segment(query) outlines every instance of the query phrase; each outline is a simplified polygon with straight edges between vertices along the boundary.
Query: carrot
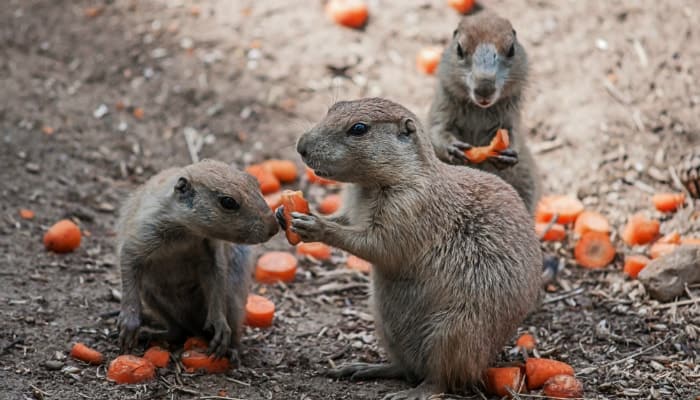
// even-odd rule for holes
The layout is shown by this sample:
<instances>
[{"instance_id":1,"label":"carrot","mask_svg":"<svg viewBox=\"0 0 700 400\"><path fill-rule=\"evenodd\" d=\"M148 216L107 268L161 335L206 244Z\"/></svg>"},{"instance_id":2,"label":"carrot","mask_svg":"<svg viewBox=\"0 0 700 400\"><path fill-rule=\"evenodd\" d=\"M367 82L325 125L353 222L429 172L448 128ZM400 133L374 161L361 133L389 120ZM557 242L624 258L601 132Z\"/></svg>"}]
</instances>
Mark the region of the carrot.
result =
<instances>
[{"instance_id":1,"label":"carrot","mask_svg":"<svg viewBox=\"0 0 700 400\"><path fill-rule=\"evenodd\" d=\"M186 367L186 371L191 373L193 372L200 371L208 373L222 373L227 371L230 367L229 359L225 357L217 358L213 355L208 355L202 352L195 350L190 350L182 353L181 358L182 364Z\"/></svg>"},{"instance_id":2,"label":"carrot","mask_svg":"<svg viewBox=\"0 0 700 400\"><path fill-rule=\"evenodd\" d=\"M274 283L278 281L289 282L294 281L298 262L294 256L287 252L271 251L262 255L258 260L255 271L255 278L258 282L265 283Z\"/></svg>"},{"instance_id":3,"label":"carrot","mask_svg":"<svg viewBox=\"0 0 700 400\"><path fill-rule=\"evenodd\" d=\"M204 339L200 337L190 337L185 341L184 346L183 345L184 350L207 350L209 345L207 341Z\"/></svg>"},{"instance_id":4,"label":"carrot","mask_svg":"<svg viewBox=\"0 0 700 400\"><path fill-rule=\"evenodd\" d=\"M296 165L293 161L277 159L272 159L262 163L263 166L269 169L272 174L280 181L284 183L289 183L294 182L297 178L298 174L298 170Z\"/></svg>"},{"instance_id":5,"label":"carrot","mask_svg":"<svg viewBox=\"0 0 700 400\"><path fill-rule=\"evenodd\" d=\"M135 118L139 120L143 119L145 115L143 108L137 107L135 108L134 108L132 113Z\"/></svg>"},{"instance_id":6,"label":"carrot","mask_svg":"<svg viewBox=\"0 0 700 400\"><path fill-rule=\"evenodd\" d=\"M579 265L584 267L593 269L605 267L614 259L616 252L614 247L610 241L608 234L600 232L587 232L580 238L575 247L574 252L575 258Z\"/></svg>"},{"instance_id":7,"label":"carrot","mask_svg":"<svg viewBox=\"0 0 700 400\"><path fill-rule=\"evenodd\" d=\"M79 343L75 343L71 350L70 355L74 358L85 362L89 364L99 365L103 362L104 358L102 354L98 351L91 348L82 343L78 342Z\"/></svg>"},{"instance_id":8,"label":"carrot","mask_svg":"<svg viewBox=\"0 0 700 400\"><path fill-rule=\"evenodd\" d=\"M550 378L554 376L563 374L572 376L574 375L574 371L572 367L566 363L550 359L538 358L527 358L525 366L527 382L527 386L530 390L539 388Z\"/></svg>"},{"instance_id":9,"label":"carrot","mask_svg":"<svg viewBox=\"0 0 700 400\"><path fill-rule=\"evenodd\" d=\"M584 211L584 206L579 200L573 197L565 195L551 195L540 198L536 210L536 222L548 222L553 218L555 214L558 215L557 223L567 224L575 221L578 216Z\"/></svg>"},{"instance_id":10,"label":"carrot","mask_svg":"<svg viewBox=\"0 0 700 400\"><path fill-rule=\"evenodd\" d=\"M500 151L507 149L509 145L509 137L507 129L498 129L495 135L488 146L474 147L464 152L465 156L470 162L477 163L481 163L487 160L487 159L498 155Z\"/></svg>"},{"instance_id":11,"label":"carrot","mask_svg":"<svg viewBox=\"0 0 700 400\"><path fill-rule=\"evenodd\" d=\"M307 179L310 183L314 183L322 185L328 185L337 184L338 182L328 179L320 177L310 168L307 165L306 169L306 173Z\"/></svg>"},{"instance_id":12,"label":"carrot","mask_svg":"<svg viewBox=\"0 0 700 400\"><path fill-rule=\"evenodd\" d=\"M305 200L301 191L296 191L286 190L282 192L281 199L282 204L284 207L283 212L286 223L286 228L285 232L288 242L293 245L298 244L301 240L300 236L296 233L292 231L291 216L291 212L297 212L305 214L309 214L310 212L307 200Z\"/></svg>"},{"instance_id":13,"label":"carrot","mask_svg":"<svg viewBox=\"0 0 700 400\"><path fill-rule=\"evenodd\" d=\"M96 6L94 7L89 7L84 9L84 15L89 18L94 18L102 14L104 8L100 6Z\"/></svg>"},{"instance_id":14,"label":"carrot","mask_svg":"<svg viewBox=\"0 0 700 400\"><path fill-rule=\"evenodd\" d=\"M272 173L269 169L260 164L254 164L246 168L245 171L256 178L258 180L262 194L266 195L272 193L279 191L281 187L281 183Z\"/></svg>"},{"instance_id":15,"label":"carrot","mask_svg":"<svg viewBox=\"0 0 700 400\"><path fill-rule=\"evenodd\" d=\"M638 276L639 272L650 262L649 258L643 255L632 255L624 257L625 259L623 271L630 277L634 279Z\"/></svg>"},{"instance_id":16,"label":"carrot","mask_svg":"<svg viewBox=\"0 0 700 400\"><path fill-rule=\"evenodd\" d=\"M685 201L685 193L658 193L652 196L652 202L657 210L663 212L673 212L682 207Z\"/></svg>"},{"instance_id":17,"label":"carrot","mask_svg":"<svg viewBox=\"0 0 700 400\"><path fill-rule=\"evenodd\" d=\"M119 384L136 384L155 378L155 366L149 361L143 358L131 355L121 355L114 359L110 364L107 373L107 379L115 382Z\"/></svg>"},{"instance_id":18,"label":"carrot","mask_svg":"<svg viewBox=\"0 0 700 400\"><path fill-rule=\"evenodd\" d=\"M583 397L583 386L581 382L573 376L564 374L553 376L544 383L543 393L550 398L578 398Z\"/></svg>"},{"instance_id":19,"label":"carrot","mask_svg":"<svg viewBox=\"0 0 700 400\"><path fill-rule=\"evenodd\" d=\"M475 4L475 0L448 0L448 5L457 11L462 14L465 14L472 10Z\"/></svg>"},{"instance_id":20,"label":"carrot","mask_svg":"<svg viewBox=\"0 0 700 400\"><path fill-rule=\"evenodd\" d=\"M64 219L51 226L43 237L43 243L48 250L58 253L65 253L73 251L80 246L81 240L81 235L80 228L70 220Z\"/></svg>"},{"instance_id":21,"label":"carrot","mask_svg":"<svg viewBox=\"0 0 700 400\"><path fill-rule=\"evenodd\" d=\"M48 136L52 135L55 131L52 127L44 125L41 129L42 133L43 133Z\"/></svg>"},{"instance_id":22,"label":"carrot","mask_svg":"<svg viewBox=\"0 0 700 400\"><path fill-rule=\"evenodd\" d=\"M671 253L676 250L679 246L679 244L673 243L665 243L656 241L649 249L649 254L652 259L655 259L666 255Z\"/></svg>"},{"instance_id":23,"label":"carrot","mask_svg":"<svg viewBox=\"0 0 700 400\"><path fill-rule=\"evenodd\" d=\"M688 237L684 238L681 238L681 244L688 245L700 245L700 238Z\"/></svg>"},{"instance_id":24,"label":"carrot","mask_svg":"<svg viewBox=\"0 0 700 400\"><path fill-rule=\"evenodd\" d=\"M589 231L608 233L610 232L610 225L606 217L599 213L592 211L582 211L575 220L574 229L575 233L580 236Z\"/></svg>"},{"instance_id":25,"label":"carrot","mask_svg":"<svg viewBox=\"0 0 700 400\"><path fill-rule=\"evenodd\" d=\"M680 234L675 231L665 235L657 240L656 243L671 244L675 244L680 245L682 242Z\"/></svg>"},{"instance_id":26,"label":"carrot","mask_svg":"<svg viewBox=\"0 0 700 400\"><path fill-rule=\"evenodd\" d=\"M500 396L508 396L509 394L508 387L515 392L522 392L523 380L522 371L520 367L502 367L500 368L488 368L486 372L485 385L486 383L486 389L489 394Z\"/></svg>"},{"instance_id":27,"label":"carrot","mask_svg":"<svg viewBox=\"0 0 700 400\"><path fill-rule=\"evenodd\" d=\"M339 210L342 202L341 196L336 194L332 194L325 197L320 203L318 207L319 212L323 214L331 214Z\"/></svg>"},{"instance_id":28,"label":"carrot","mask_svg":"<svg viewBox=\"0 0 700 400\"><path fill-rule=\"evenodd\" d=\"M35 213L31 210L21 208L23 209L19 209L19 214L21 218L27 220L31 220L35 218Z\"/></svg>"},{"instance_id":29,"label":"carrot","mask_svg":"<svg viewBox=\"0 0 700 400\"><path fill-rule=\"evenodd\" d=\"M365 260L353 255L349 255L346 261L347 267L351 269L359 271L363 273L369 273L371 269L371 263Z\"/></svg>"},{"instance_id":30,"label":"carrot","mask_svg":"<svg viewBox=\"0 0 700 400\"><path fill-rule=\"evenodd\" d=\"M281 197L281 193L277 192L279 193L275 193L268 195L264 196L264 198L267 204L273 211L277 209L278 207L282 205Z\"/></svg>"},{"instance_id":31,"label":"carrot","mask_svg":"<svg viewBox=\"0 0 700 400\"><path fill-rule=\"evenodd\" d=\"M536 341L533 335L529 333L524 333L517 339L516 344L517 347L530 351L536 348Z\"/></svg>"},{"instance_id":32,"label":"carrot","mask_svg":"<svg viewBox=\"0 0 700 400\"><path fill-rule=\"evenodd\" d=\"M155 366L159 368L166 368L169 362L170 358L170 352L164 349L159 346L152 346L145 352L143 358L150 361Z\"/></svg>"},{"instance_id":33,"label":"carrot","mask_svg":"<svg viewBox=\"0 0 700 400\"><path fill-rule=\"evenodd\" d=\"M265 328L271 326L274 318L275 306L272 302L264 297L258 295L250 294L247 299L246 308L246 324L253 327Z\"/></svg>"},{"instance_id":34,"label":"carrot","mask_svg":"<svg viewBox=\"0 0 700 400\"><path fill-rule=\"evenodd\" d=\"M416 60L417 67L420 72L430 75L434 74L435 70L436 70L442 56L443 48L438 46L423 47L418 53Z\"/></svg>"},{"instance_id":35,"label":"carrot","mask_svg":"<svg viewBox=\"0 0 700 400\"><path fill-rule=\"evenodd\" d=\"M298 255L307 255L321 261L331 259L332 248L324 243L318 242L312 242L306 243L302 242L297 245L297 249L296 251Z\"/></svg>"},{"instance_id":36,"label":"carrot","mask_svg":"<svg viewBox=\"0 0 700 400\"><path fill-rule=\"evenodd\" d=\"M337 24L348 27L357 29L364 26L369 15L368 8L364 1L360 0L331 0L326 4L325 11L327 16Z\"/></svg>"},{"instance_id":37,"label":"carrot","mask_svg":"<svg viewBox=\"0 0 700 400\"><path fill-rule=\"evenodd\" d=\"M547 232L544 231L550 223L537 222L535 225L535 230L538 237L545 241L561 241L565 239L566 235L566 231L564 226L560 224L553 224Z\"/></svg>"},{"instance_id":38,"label":"carrot","mask_svg":"<svg viewBox=\"0 0 700 400\"><path fill-rule=\"evenodd\" d=\"M622 232L621 237L626 244L631 245L640 245L649 243L656 238L659 234L660 225L659 221L646 218L646 217L641 214L634 214L629 218L627 223Z\"/></svg>"}]
</instances>

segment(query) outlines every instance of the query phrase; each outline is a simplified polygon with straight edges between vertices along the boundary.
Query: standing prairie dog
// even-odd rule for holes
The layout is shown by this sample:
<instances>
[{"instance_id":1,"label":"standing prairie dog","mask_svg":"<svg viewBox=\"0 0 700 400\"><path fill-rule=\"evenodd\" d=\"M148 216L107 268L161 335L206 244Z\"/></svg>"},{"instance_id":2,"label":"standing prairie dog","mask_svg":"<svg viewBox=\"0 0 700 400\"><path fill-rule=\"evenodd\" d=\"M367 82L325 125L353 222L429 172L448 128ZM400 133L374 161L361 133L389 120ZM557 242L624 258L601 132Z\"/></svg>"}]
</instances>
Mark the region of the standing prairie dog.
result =
<instances>
[{"instance_id":1,"label":"standing prairie dog","mask_svg":"<svg viewBox=\"0 0 700 400\"><path fill-rule=\"evenodd\" d=\"M526 142L521 124L520 106L524 88L527 84L528 64L526 52L517 39L516 33L509 21L491 12L483 11L463 18L455 31L451 42L444 52L438 70L439 81L429 115L429 128L436 153L441 160L454 165L466 165L495 173L513 186L525 203L528 210L533 213L539 196L540 186L537 168ZM510 147L488 162L478 164L472 163L464 156L464 151L474 146L488 145L498 128L507 128L510 138Z\"/></svg>"},{"instance_id":2,"label":"standing prairie dog","mask_svg":"<svg viewBox=\"0 0 700 400\"><path fill-rule=\"evenodd\" d=\"M121 351L129 352L135 344L145 311L153 314L160 323L166 326L168 340L179 341L188 336L204 336L210 339L210 351L220 358L230 350L235 357L239 342L251 271L249 251L246 247L231 243L250 244L264 242L279 230L273 214L261 195L256 179L221 162L205 160L185 167L167 169L151 178L132 195L122 208L118 228L118 249L122 278L122 300L119 321Z\"/></svg>"},{"instance_id":3,"label":"standing prairie dog","mask_svg":"<svg viewBox=\"0 0 700 400\"><path fill-rule=\"evenodd\" d=\"M372 98L334 104L322 121L299 139L297 149L306 164L322 177L349 183L342 215L330 218L292 212L292 228L305 241L321 241L366 259L373 264L373 309L378 337L389 354L389 364L352 364L331 372L331 376L357 379L401 378L421 384L413 389L388 395L386 399L427 399L431 394L459 390L482 379L483 373L529 312L535 307L539 294L542 259L532 220L514 189L497 176L474 169L449 165L438 161L427 135L414 114L400 105L384 99Z\"/></svg>"}]
</instances>

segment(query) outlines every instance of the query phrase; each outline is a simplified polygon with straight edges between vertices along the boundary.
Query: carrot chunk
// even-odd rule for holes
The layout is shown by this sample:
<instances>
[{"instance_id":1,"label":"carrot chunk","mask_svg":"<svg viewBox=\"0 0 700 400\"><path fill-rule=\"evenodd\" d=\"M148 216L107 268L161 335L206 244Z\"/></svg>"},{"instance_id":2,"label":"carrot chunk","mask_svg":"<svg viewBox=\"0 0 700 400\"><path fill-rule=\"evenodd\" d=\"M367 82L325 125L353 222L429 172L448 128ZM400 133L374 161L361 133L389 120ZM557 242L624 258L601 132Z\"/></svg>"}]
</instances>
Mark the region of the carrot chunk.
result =
<instances>
[{"instance_id":1,"label":"carrot chunk","mask_svg":"<svg viewBox=\"0 0 700 400\"><path fill-rule=\"evenodd\" d=\"M448 0L448 5L454 9L458 12L462 14L466 14L471 11L475 4L475 0Z\"/></svg>"},{"instance_id":2,"label":"carrot chunk","mask_svg":"<svg viewBox=\"0 0 700 400\"><path fill-rule=\"evenodd\" d=\"M338 182L328 179L320 177L310 168L307 165L306 169L306 173L307 179L310 183L313 183L323 185L328 185L337 184Z\"/></svg>"},{"instance_id":3,"label":"carrot chunk","mask_svg":"<svg viewBox=\"0 0 700 400\"><path fill-rule=\"evenodd\" d=\"M79 343L75 343L71 350L70 355L74 358L90 364L98 365L102 363L104 359L103 355L98 351L91 348L82 343L78 342Z\"/></svg>"},{"instance_id":4,"label":"carrot chunk","mask_svg":"<svg viewBox=\"0 0 700 400\"><path fill-rule=\"evenodd\" d=\"M159 346L152 346L145 352L143 358L150 361L155 366L159 368L163 368L167 367L170 359L170 352L164 349Z\"/></svg>"},{"instance_id":5,"label":"carrot chunk","mask_svg":"<svg viewBox=\"0 0 700 400\"><path fill-rule=\"evenodd\" d=\"M652 202L657 210L663 212L674 212L684 204L685 200L685 193L658 193L652 196Z\"/></svg>"},{"instance_id":6,"label":"carrot chunk","mask_svg":"<svg viewBox=\"0 0 700 400\"><path fill-rule=\"evenodd\" d=\"M298 244L296 250L297 254L302 255L307 255L321 261L331 259L332 248L324 243L318 242L309 242L307 243L303 242Z\"/></svg>"},{"instance_id":7,"label":"carrot chunk","mask_svg":"<svg viewBox=\"0 0 700 400\"><path fill-rule=\"evenodd\" d=\"M565 239L566 235L566 231L564 226L560 224L553 224L546 233L544 229L548 227L549 223L541 223L539 222L535 224L535 230L538 237L545 241L561 241Z\"/></svg>"},{"instance_id":8,"label":"carrot chunk","mask_svg":"<svg viewBox=\"0 0 700 400\"><path fill-rule=\"evenodd\" d=\"M342 202L341 196L337 194L330 194L325 197L320 203L318 207L319 212L323 214L331 214L339 210Z\"/></svg>"},{"instance_id":9,"label":"carrot chunk","mask_svg":"<svg viewBox=\"0 0 700 400\"><path fill-rule=\"evenodd\" d=\"M436 70L440 61L443 50L443 48L438 46L430 46L421 49L418 53L416 60L418 70L425 74L432 75Z\"/></svg>"},{"instance_id":10,"label":"carrot chunk","mask_svg":"<svg viewBox=\"0 0 700 400\"><path fill-rule=\"evenodd\" d=\"M182 363L186 368L187 372L193 372L200 371L213 374L226 372L230 367L229 359L225 357L217 358L213 355L208 355L202 352L195 350L190 350L182 353L181 358Z\"/></svg>"},{"instance_id":11,"label":"carrot chunk","mask_svg":"<svg viewBox=\"0 0 700 400\"><path fill-rule=\"evenodd\" d=\"M21 218L26 220L30 220L34 219L35 215L35 213L31 210L22 208L22 209L19 210L19 214Z\"/></svg>"},{"instance_id":12,"label":"carrot chunk","mask_svg":"<svg viewBox=\"0 0 700 400\"><path fill-rule=\"evenodd\" d=\"M700 245L700 238L690 237L684 237L686 238L681 238L681 244L688 245Z\"/></svg>"},{"instance_id":13,"label":"carrot chunk","mask_svg":"<svg viewBox=\"0 0 700 400\"><path fill-rule=\"evenodd\" d=\"M298 175L298 170L296 165L293 161L277 159L272 159L262 163L263 167L267 168L278 180L284 183L289 183L293 182L297 179Z\"/></svg>"},{"instance_id":14,"label":"carrot chunk","mask_svg":"<svg viewBox=\"0 0 700 400\"><path fill-rule=\"evenodd\" d=\"M371 263L365 260L353 255L349 255L346 262L348 268L365 273L369 273L371 269Z\"/></svg>"},{"instance_id":15,"label":"carrot chunk","mask_svg":"<svg viewBox=\"0 0 700 400\"><path fill-rule=\"evenodd\" d=\"M599 232L587 232L578 241L574 250L575 259L581 266L592 269L605 267L614 259L616 252L614 247L610 241L608 234Z\"/></svg>"},{"instance_id":16,"label":"carrot chunk","mask_svg":"<svg viewBox=\"0 0 700 400\"><path fill-rule=\"evenodd\" d=\"M636 279L640 271L651 261L648 257L641 255L631 255L625 257L625 259L623 271L631 278Z\"/></svg>"},{"instance_id":17,"label":"carrot chunk","mask_svg":"<svg viewBox=\"0 0 700 400\"><path fill-rule=\"evenodd\" d=\"M246 324L253 327L265 328L271 326L273 322L275 307L274 303L262 296L252 294L248 296L246 306Z\"/></svg>"},{"instance_id":18,"label":"carrot chunk","mask_svg":"<svg viewBox=\"0 0 700 400\"><path fill-rule=\"evenodd\" d=\"M525 366L527 381L527 386L530 390L539 388L550 378L557 375L574 375L574 369L566 363L550 359L536 358L527 358Z\"/></svg>"},{"instance_id":19,"label":"carrot chunk","mask_svg":"<svg viewBox=\"0 0 700 400\"><path fill-rule=\"evenodd\" d=\"M264 196L264 198L267 204L273 211L277 209L278 207L282 205L281 197L281 193L277 192L269 195Z\"/></svg>"},{"instance_id":20,"label":"carrot chunk","mask_svg":"<svg viewBox=\"0 0 700 400\"><path fill-rule=\"evenodd\" d=\"M48 250L58 253L65 253L70 252L78 248L81 242L81 232L79 227L70 220L64 219L51 226L43 237L43 243Z\"/></svg>"},{"instance_id":21,"label":"carrot chunk","mask_svg":"<svg viewBox=\"0 0 700 400\"><path fill-rule=\"evenodd\" d=\"M265 195L279 191L281 187L281 184L279 180L268 168L261 164L255 164L247 167L245 171L257 179L259 183L262 194Z\"/></svg>"},{"instance_id":22,"label":"carrot chunk","mask_svg":"<svg viewBox=\"0 0 700 400\"><path fill-rule=\"evenodd\" d=\"M554 376L546 381L544 385L543 392L545 395L551 398L579 398L583 397L583 386L581 382L573 376L562 374Z\"/></svg>"},{"instance_id":23,"label":"carrot chunk","mask_svg":"<svg viewBox=\"0 0 700 400\"><path fill-rule=\"evenodd\" d=\"M607 218L601 214L593 211L583 211L577 217L574 224L574 232L580 236L587 232L592 231L606 233L610 233L610 225Z\"/></svg>"},{"instance_id":24,"label":"carrot chunk","mask_svg":"<svg viewBox=\"0 0 700 400\"><path fill-rule=\"evenodd\" d=\"M655 259L664 256L673 252L681 245L674 243L665 243L657 241L649 247L649 254L652 259Z\"/></svg>"},{"instance_id":25,"label":"carrot chunk","mask_svg":"<svg viewBox=\"0 0 700 400\"><path fill-rule=\"evenodd\" d=\"M107 373L107 379L115 382L119 384L137 384L154 378L155 374L155 366L149 361L143 358L131 355L121 355L114 359L110 364Z\"/></svg>"},{"instance_id":26,"label":"carrot chunk","mask_svg":"<svg viewBox=\"0 0 700 400\"><path fill-rule=\"evenodd\" d=\"M627 223L622 232L621 236L624 242L629 245L641 245L646 244L654 240L659 235L660 223L659 221L646 218L643 214L634 214L629 218Z\"/></svg>"},{"instance_id":27,"label":"carrot chunk","mask_svg":"<svg viewBox=\"0 0 700 400\"><path fill-rule=\"evenodd\" d=\"M673 244L675 244L680 245L682 242L680 234L675 231L665 235L657 240L656 243Z\"/></svg>"},{"instance_id":28,"label":"carrot chunk","mask_svg":"<svg viewBox=\"0 0 700 400\"><path fill-rule=\"evenodd\" d=\"M199 337L190 337L185 341L184 346L183 345L184 350L207 350L209 345L207 341L203 338Z\"/></svg>"},{"instance_id":29,"label":"carrot chunk","mask_svg":"<svg viewBox=\"0 0 700 400\"><path fill-rule=\"evenodd\" d=\"M489 145L480 147L474 147L464 152L465 156L470 162L477 163L481 163L492 157L498 156L500 151L507 149L509 145L509 137L507 129L498 129L495 136L491 141Z\"/></svg>"},{"instance_id":30,"label":"carrot chunk","mask_svg":"<svg viewBox=\"0 0 700 400\"><path fill-rule=\"evenodd\" d=\"M524 333L517 339L516 344L517 347L530 351L536 348L536 341L533 335L529 333Z\"/></svg>"},{"instance_id":31,"label":"carrot chunk","mask_svg":"<svg viewBox=\"0 0 700 400\"><path fill-rule=\"evenodd\" d=\"M278 281L289 282L293 281L295 278L298 261L291 253L276 251L271 251L262 255L258 260L255 271L255 280L262 283L274 283Z\"/></svg>"},{"instance_id":32,"label":"carrot chunk","mask_svg":"<svg viewBox=\"0 0 700 400\"><path fill-rule=\"evenodd\" d=\"M369 15L368 8L365 2L361 0L330 0L326 5L325 10L326 14L331 20L340 25L357 29L363 27L365 24Z\"/></svg>"},{"instance_id":33,"label":"carrot chunk","mask_svg":"<svg viewBox=\"0 0 700 400\"><path fill-rule=\"evenodd\" d=\"M548 222L553 218L555 214L558 215L557 223L567 224L575 221L578 216L584 211L584 206L579 200L573 197L565 195L551 195L540 198L536 210L536 222Z\"/></svg>"},{"instance_id":34,"label":"carrot chunk","mask_svg":"<svg viewBox=\"0 0 700 400\"><path fill-rule=\"evenodd\" d=\"M486 372L486 376L485 380L487 392L492 395L503 396L508 396L509 394L508 387L515 392L522 392L523 380L522 371L520 367L503 367L499 368L488 368Z\"/></svg>"},{"instance_id":35,"label":"carrot chunk","mask_svg":"<svg viewBox=\"0 0 700 400\"><path fill-rule=\"evenodd\" d=\"M296 233L292 231L291 216L291 212L297 212L305 214L309 214L310 212L308 202L305 200L301 191L296 191L286 190L282 192L281 199L282 204L284 207L283 213L286 224L285 234L287 239L290 244L294 245L298 244L301 240L300 236Z\"/></svg>"}]
</instances>

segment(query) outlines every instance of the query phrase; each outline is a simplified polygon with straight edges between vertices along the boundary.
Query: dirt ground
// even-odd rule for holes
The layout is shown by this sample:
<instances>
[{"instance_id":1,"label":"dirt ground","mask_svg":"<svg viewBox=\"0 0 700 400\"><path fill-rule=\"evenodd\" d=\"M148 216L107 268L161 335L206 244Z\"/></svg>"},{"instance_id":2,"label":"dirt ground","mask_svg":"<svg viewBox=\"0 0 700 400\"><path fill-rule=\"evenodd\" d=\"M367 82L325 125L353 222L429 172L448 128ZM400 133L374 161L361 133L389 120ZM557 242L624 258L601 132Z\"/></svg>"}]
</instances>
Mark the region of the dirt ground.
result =
<instances>
[{"instance_id":1,"label":"dirt ground","mask_svg":"<svg viewBox=\"0 0 700 400\"><path fill-rule=\"evenodd\" d=\"M302 167L293 145L296 137L320 117L334 100L380 95L398 101L425 117L436 80L415 70L415 53L424 45L445 44L460 17L441 0L370 1L371 17L365 30L344 29L325 20L321 1L133 0L77 1L5 0L0 14L0 304L0 399L171 399L203 398L280 399L372 399L409 386L399 380L355 383L330 380L321 374L329 366L355 360L378 362L385 356L376 343L367 306L367 277L347 271L338 252L334 265L304 261L294 284L253 287L275 301L278 309L273 329L246 329L241 368L224 375L190 375L167 369L147 385L117 386L105 380L105 367L87 366L66 357L72 343L83 340L111 358L117 355L114 318L99 316L118 309L119 272L114 252L115 211L129 191L161 168L191 162L186 137L200 147L199 156L245 165L272 157L293 159ZM654 190L677 190L668 169L700 141L700 13L694 0L651 1L491 0L483 3L511 19L530 56L532 72L524 119L548 192L577 194L590 209L603 211L618 228L631 212L642 210L662 219L662 231L700 235L698 216L690 206L671 217L653 212L648 198ZM697 303L664 308L647 296L642 286L621 274L621 255L612 266L599 271L587 271L569 262L540 308L521 327L537 335L539 354L571 363L585 386L585 398L690 399L700 394L700 307ZM64 216L77 220L87 236L79 250L65 256L44 251L40 240L46 227ZM546 247L570 260L572 241ZM255 250L290 248L280 236ZM34 210L37 217L29 222L18 217L20 207ZM500 361L519 360L505 348ZM700 296L700 285L688 287L688 296ZM85 16L89 7L98 7L98 16ZM618 245L620 254L641 250ZM143 119L134 118L133 108L143 109ZM318 198L320 189L312 189L309 197Z\"/></svg>"}]
</instances>

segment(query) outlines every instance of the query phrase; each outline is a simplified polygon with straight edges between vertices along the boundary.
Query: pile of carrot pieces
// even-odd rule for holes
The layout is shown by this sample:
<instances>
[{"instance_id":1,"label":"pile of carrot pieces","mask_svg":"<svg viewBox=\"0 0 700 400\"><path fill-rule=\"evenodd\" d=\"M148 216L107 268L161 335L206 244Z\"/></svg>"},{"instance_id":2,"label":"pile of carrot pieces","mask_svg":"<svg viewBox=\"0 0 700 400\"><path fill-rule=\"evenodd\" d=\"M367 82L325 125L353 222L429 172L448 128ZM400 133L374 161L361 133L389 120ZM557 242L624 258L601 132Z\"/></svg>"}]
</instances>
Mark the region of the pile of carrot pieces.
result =
<instances>
[{"instance_id":1,"label":"pile of carrot pieces","mask_svg":"<svg viewBox=\"0 0 700 400\"><path fill-rule=\"evenodd\" d=\"M602 268L613 262L617 252L610 238L612 231L611 225L605 216L595 211L587 210L579 200L571 196L561 195L550 195L542 198L538 204L535 216L535 232L542 241L563 241L571 231L567 228L572 226L575 239L574 258L580 266L593 269ZM620 238L628 247L647 246L647 255L636 252L625 255L623 272L634 279L651 260L670 253L683 244L700 245L700 238L684 237L675 231L661 237L660 230L661 225L659 220L647 217L644 213L638 213L629 217L626 224L620 232ZM651 201L657 211L664 213L672 213L681 208L685 202L685 195L681 193L660 193L653 196Z\"/></svg>"}]
</instances>

